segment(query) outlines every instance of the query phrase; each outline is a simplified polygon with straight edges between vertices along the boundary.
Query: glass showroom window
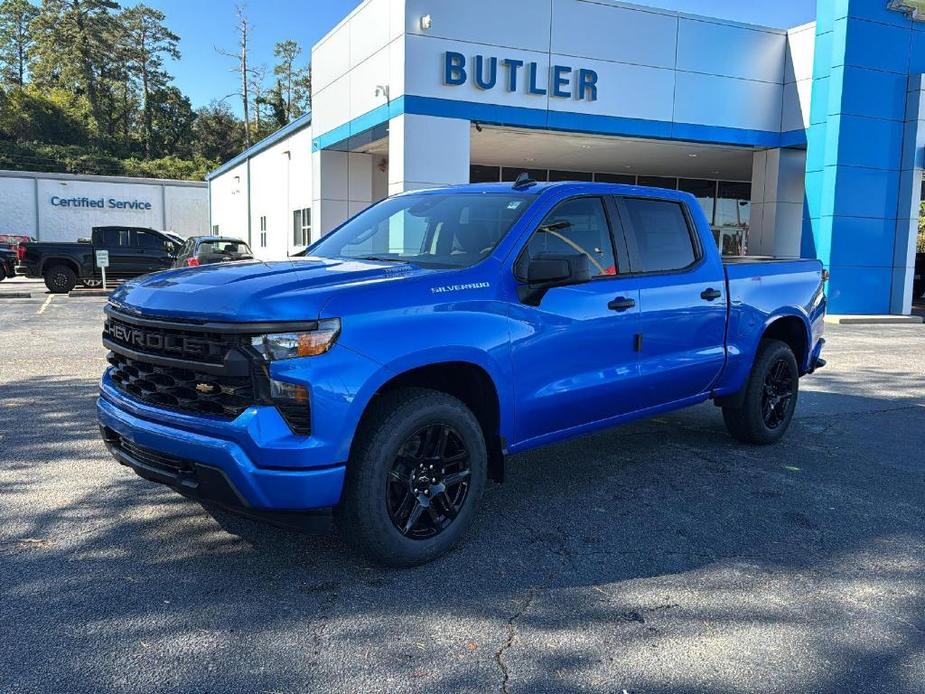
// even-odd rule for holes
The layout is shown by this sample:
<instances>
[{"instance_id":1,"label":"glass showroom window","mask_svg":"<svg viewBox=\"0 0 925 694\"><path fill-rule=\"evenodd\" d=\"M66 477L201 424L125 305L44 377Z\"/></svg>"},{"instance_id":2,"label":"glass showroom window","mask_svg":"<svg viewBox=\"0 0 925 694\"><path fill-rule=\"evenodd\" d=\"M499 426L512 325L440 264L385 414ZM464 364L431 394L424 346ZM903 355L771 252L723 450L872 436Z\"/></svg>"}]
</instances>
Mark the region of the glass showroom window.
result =
<instances>
[{"instance_id":1,"label":"glass showroom window","mask_svg":"<svg viewBox=\"0 0 925 694\"><path fill-rule=\"evenodd\" d=\"M266 216L260 216L260 247L265 248L267 245L267 220Z\"/></svg>"},{"instance_id":2,"label":"glass showroom window","mask_svg":"<svg viewBox=\"0 0 925 694\"><path fill-rule=\"evenodd\" d=\"M714 180L692 179L683 179L679 179L678 188L679 190L693 194L697 199L706 217L709 224L713 225L717 182Z\"/></svg>"},{"instance_id":3,"label":"glass showroom window","mask_svg":"<svg viewBox=\"0 0 925 694\"><path fill-rule=\"evenodd\" d=\"M744 255L747 251L747 241L750 219L751 184L747 182L731 182L719 181L718 186L714 230L721 253L725 255Z\"/></svg>"},{"instance_id":4,"label":"glass showroom window","mask_svg":"<svg viewBox=\"0 0 925 694\"><path fill-rule=\"evenodd\" d=\"M297 247L309 245L311 236L311 208L304 208L293 212L293 245Z\"/></svg>"}]
</instances>

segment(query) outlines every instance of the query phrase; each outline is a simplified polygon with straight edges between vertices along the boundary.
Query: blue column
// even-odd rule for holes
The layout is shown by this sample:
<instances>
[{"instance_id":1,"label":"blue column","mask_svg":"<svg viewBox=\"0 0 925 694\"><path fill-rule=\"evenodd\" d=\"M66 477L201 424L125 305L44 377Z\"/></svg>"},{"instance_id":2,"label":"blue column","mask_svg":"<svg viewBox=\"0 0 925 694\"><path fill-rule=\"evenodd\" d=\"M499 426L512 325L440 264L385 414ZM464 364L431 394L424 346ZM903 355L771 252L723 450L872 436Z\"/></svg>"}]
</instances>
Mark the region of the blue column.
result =
<instances>
[{"instance_id":1,"label":"blue column","mask_svg":"<svg viewBox=\"0 0 925 694\"><path fill-rule=\"evenodd\" d=\"M910 75L925 70L925 24L912 21L907 14L888 9L886 0L818 0L813 89L808 134L802 255L821 259L831 274L828 290L831 313L900 313L908 310L896 298L894 282L902 282L908 260L897 245L898 218L908 216L909 179L901 186L901 171L911 169L903 160Z\"/></svg>"}]
</instances>

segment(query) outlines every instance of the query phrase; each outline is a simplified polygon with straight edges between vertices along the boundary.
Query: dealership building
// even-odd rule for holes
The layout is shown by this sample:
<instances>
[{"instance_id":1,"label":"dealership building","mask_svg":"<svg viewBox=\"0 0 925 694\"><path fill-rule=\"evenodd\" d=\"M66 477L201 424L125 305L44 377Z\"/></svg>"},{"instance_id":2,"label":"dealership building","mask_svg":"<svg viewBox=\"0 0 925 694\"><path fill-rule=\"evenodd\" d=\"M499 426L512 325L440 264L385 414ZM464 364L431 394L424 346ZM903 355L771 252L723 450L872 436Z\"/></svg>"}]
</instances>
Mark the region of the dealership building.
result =
<instances>
[{"instance_id":1,"label":"dealership building","mask_svg":"<svg viewBox=\"0 0 925 694\"><path fill-rule=\"evenodd\" d=\"M208 185L203 182L108 176L80 175L0 170L0 234L28 235L40 241L75 241L81 237L89 237L91 227L118 225L145 227L176 232L184 236L208 233Z\"/></svg>"},{"instance_id":2,"label":"dealership building","mask_svg":"<svg viewBox=\"0 0 925 694\"><path fill-rule=\"evenodd\" d=\"M467 0L365 0L312 48L312 117L300 118L209 174L210 224L213 232L247 238L260 258L286 258L375 201L401 191L450 184L512 180L523 170L539 180L591 180L677 188L697 196L723 253L818 257L830 271L828 294L832 313L910 313L925 147L925 29L911 0L818 0L816 22L792 28L770 28L604 0Z\"/></svg>"}]
</instances>

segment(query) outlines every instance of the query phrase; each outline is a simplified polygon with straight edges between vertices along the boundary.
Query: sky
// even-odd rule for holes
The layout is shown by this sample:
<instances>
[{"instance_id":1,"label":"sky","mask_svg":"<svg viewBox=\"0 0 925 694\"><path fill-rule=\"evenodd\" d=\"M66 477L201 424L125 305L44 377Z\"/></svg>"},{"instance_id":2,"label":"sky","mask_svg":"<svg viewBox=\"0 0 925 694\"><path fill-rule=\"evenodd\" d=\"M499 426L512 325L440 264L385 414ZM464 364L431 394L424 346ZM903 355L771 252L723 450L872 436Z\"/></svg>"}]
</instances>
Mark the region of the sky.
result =
<instances>
[{"instance_id":1,"label":"sky","mask_svg":"<svg viewBox=\"0 0 925 694\"><path fill-rule=\"evenodd\" d=\"M181 60L168 65L177 85L192 101L195 108L206 105L213 100L223 100L240 115L240 98L232 95L238 92L237 76L229 70L235 65L233 60L218 53L216 48L234 52L238 50L235 29L235 7L239 0L145 0L145 4L158 8L167 15L167 24L180 38ZM296 40L304 49L303 61L307 63L311 46L359 4L359 0L252 0L246 6L252 28L250 61L257 65L266 64L269 78L274 61L273 48L276 42L288 39ZM720 17L731 20L784 28L798 26L815 18L815 0L636 0L637 3L690 13ZM460 0L433 0L435 6L440 3ZM122 5L135 4L130 0L123 0Z\"/></svg>"}]
</instances>

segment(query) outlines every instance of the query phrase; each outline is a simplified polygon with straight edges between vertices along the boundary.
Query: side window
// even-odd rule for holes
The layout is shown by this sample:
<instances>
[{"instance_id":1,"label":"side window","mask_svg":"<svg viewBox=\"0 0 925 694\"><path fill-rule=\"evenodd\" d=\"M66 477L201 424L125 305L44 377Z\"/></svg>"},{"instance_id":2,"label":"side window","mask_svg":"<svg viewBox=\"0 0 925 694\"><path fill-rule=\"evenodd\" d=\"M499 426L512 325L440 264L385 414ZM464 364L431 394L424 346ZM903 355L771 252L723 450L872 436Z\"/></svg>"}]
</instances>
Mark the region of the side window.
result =
<instances>
[{"instance_id":1,"label":"side window","mask_svg":"<svg viewBox=\"0 0 925 694\"><path fill-rule=\"evenodd\" d=\"M561 203L551 211L543 221L541 226L548 227L555 224L558 228L536 231L527 244L527 256L532 259L544 254L583 254L589 258L592 272L595 276L609 276L618 274L619 270L615 259L610 230L602 199L595 197L586 197L568 200Z\"/></svg>"},{"instance_id":2,"label":"side window","mask_svg":"<svg viewBox=\"0 0 925 694\"><path fill-rule=\"evenodd\" d=\"M164 250L164 239L156 235L140 231L136 231L137 244L139 248L147 250Z\"/></svg>"},{"instance_id":3,"label":"side window","mask_svg":"<svg viewBox=\"0 0 925 694\"><path fill-rule=\"evenodd\" d=\"M662 272L682 269L689 266L695 262L696 256L690 229L681 204L672 201L638 198L628 198L623 200L624 208L628 214L629 230L634 237L640 267L633 269L640 272Z\"/></svg>"},{"instance_id":4,"label":"side window","mask_svg":"<svg viewBox=\"0 0 925 694\"><path fill-rule=\"evenodd\" d=\"M103 243L106 248L128 248L132 246L130 231L128 229L114 228L107 228L103 230Z\"/></svg>"}]
</instances>

